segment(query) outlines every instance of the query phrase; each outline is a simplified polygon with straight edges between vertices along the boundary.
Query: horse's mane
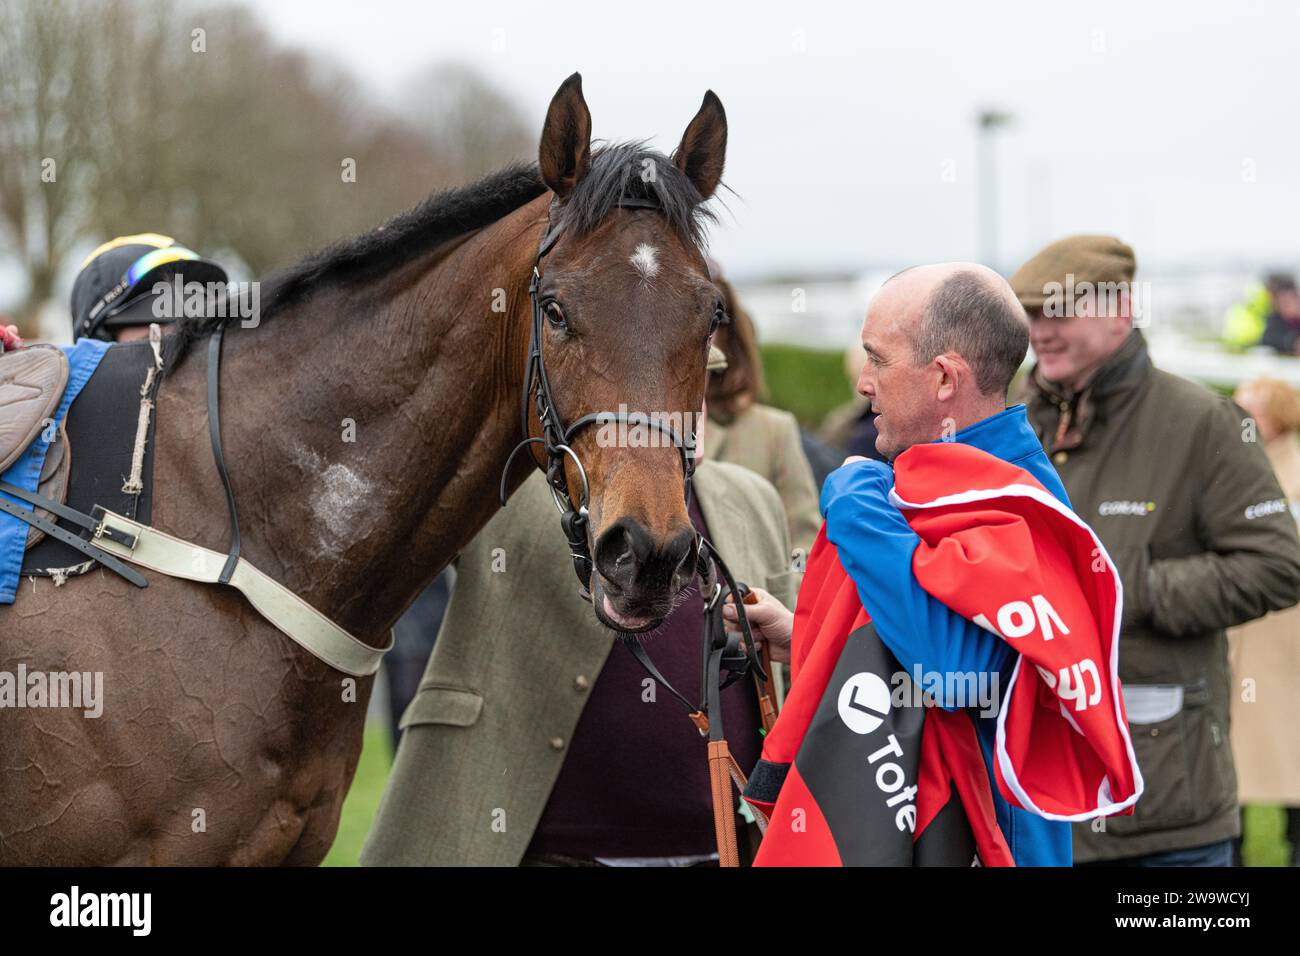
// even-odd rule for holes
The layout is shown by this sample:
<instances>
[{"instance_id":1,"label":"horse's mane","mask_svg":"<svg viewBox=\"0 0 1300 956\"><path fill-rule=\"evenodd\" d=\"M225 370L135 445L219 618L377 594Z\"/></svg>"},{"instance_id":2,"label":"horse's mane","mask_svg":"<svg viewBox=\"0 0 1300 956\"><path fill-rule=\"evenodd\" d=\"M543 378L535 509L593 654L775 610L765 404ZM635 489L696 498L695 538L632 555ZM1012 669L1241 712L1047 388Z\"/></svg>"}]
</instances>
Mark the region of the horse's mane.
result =
<instances>
[{"instance_id":1,"label":"horse's mane","mask_svg":"<svg viewBox=\"0 0 1300 956\"><path fill-rule=\"evenodd\" d=\"M262 284L259 322L265 322L285 307L301 301L325 287L357 283L389 272L453 239L496 222L547 191L535 162L505 167L470 184L437 193L373 230L326 246ZM558 212L565 231L580 235L591 232L624 198L652 199L676 231L697 245L703 244L706 225L714 219L693 184L665 155L636 141L607 145L593 151L590 169ZM239 309L227 309L227 315L181 318L174 333L166 338L165 366L169 368L197 340L240 317Z\"/></svg>"}]
</instances>

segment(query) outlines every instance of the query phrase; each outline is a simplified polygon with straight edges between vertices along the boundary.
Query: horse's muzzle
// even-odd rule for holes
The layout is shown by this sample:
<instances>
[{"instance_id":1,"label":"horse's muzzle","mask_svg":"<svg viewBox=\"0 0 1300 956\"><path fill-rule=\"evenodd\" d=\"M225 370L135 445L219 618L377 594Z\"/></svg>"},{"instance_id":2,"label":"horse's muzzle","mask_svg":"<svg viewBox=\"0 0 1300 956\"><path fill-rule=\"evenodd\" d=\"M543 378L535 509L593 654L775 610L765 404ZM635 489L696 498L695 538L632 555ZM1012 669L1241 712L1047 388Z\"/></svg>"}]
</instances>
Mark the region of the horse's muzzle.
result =
<instances>
[{"instance_id":1,"label":"horse's muzzle","mask_svg":"<svg viewBox=\"0 0 1300 956\"><path fill-rule=\"evenodd\" d=\"M685 528L665 540L656 541L639 521L623 517L601 533L596 543L594 555L595 569L600 578L599 596L596 601L598 613L621 630L638 631L654 626L668 614L678 593L688 584L695 571L697 536L692 528Z\"/></svg>"}]
</instances>

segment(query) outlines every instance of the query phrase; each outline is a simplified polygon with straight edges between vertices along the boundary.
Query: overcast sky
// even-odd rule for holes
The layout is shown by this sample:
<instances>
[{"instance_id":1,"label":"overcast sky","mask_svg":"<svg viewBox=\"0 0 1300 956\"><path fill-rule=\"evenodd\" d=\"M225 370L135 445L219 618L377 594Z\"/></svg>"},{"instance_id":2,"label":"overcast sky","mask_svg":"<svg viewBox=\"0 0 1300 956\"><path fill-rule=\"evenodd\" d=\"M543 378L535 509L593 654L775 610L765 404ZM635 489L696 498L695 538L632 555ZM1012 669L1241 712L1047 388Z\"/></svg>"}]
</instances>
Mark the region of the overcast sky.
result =
<instances>
[{"instance_id":1,"label":"overcast sky","mask_svg":"<svg viewBox=\"0 0 1300 956\"><path fill-rule=\"evenodd\" d=\"M1096 2L1084 4L915 2L718 4L704 2L542 3L493 0L451 4L365 0L271 0L256 7L275 33L288 42L327 51L380 90L392 91L431 59L454 58L474 65L516 98L539 127L550 95L569 72L580 70L598 138L653 137L665 150L674 147L707 87L719 94L728 112L730 135L725 181L738 193L714 236L714 251L734 273L803 267L840 268L977 256L975 113L990 105L1014 114L1014 125L998 136L1000 265L1011 266L1049 239L1074 231L1111 231L1136 246L1140 263L1230 259L1300 264L1300 4L1292 2Z\"/></svg>"},{"instance_id":2,"label":"overcast sky","mask_svg":"<svg viewBox=\"0 0 1300 956\"><path fill-rule=\"evenodd\" d=\"M647 138L671 151L709 87L723 99L731 127L725 181L734 191L713 234L713 254L738 278L812 271L848 272L981 255L976 214L976 113L991 106L1013 114L1013 125L997 134L999 255L990 264L1008 271L1048 240L1076 231L1111 231L1135 246L1141 266L1230 264L1300 267L1300 2L1098 0L1087 5L1032 2L957 3L904 0L886 3L762 2L546 3L487 0L459 3L388 0L259 0L254 12L285 44L324 53L393 103L410 97L409 79L437 61L456 60L472 65L515 99L539 132L548 99L568 74L581 71L597 138Z\"/></svg>"}]
</instances>

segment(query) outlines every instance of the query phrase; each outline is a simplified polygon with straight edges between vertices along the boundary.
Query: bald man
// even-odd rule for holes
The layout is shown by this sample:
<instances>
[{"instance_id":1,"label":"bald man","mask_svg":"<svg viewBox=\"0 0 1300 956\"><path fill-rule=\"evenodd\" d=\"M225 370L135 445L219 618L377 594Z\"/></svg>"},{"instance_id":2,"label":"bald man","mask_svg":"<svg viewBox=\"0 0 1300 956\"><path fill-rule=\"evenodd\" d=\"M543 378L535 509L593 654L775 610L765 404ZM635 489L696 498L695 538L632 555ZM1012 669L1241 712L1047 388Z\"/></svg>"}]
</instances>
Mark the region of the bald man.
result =
<instances>
[{"instance_id":1,"label":"bald man","mask_svg":"<svg viewBox=\"0 0 1300 956\"><path fill-rule=\"evenodd\" d=\"M1006 390L1028 351L1028 327L1025 313L1008 284L994 271L970 262L912 267L889 280L870 303L861 334L867 360L856 387L871 402L879 435L875 446L889 462L913 445L938 441L966 443L1028 472L1062 504L1069 505L1066 492L1027 421L1025 406L1005 407ZM913 574L913 555L921 541L889 496L895 480L891 464L853 456L827 478L820 500L828 535L882 641L905 671L970 676L974 685L1005 690L1018 655L1009 642L957 614L922 589ZM998 823L1017 865L1071 865L1070 826L1009 805L995 781L991 788ZM959 681L946 681L938 702L946 709L970 709L990 780L994 781L993 758L999 700L989 703L957 699ZM788 660L793 614L764 594L747 616L778 660ZM845 766L844 774L861 772Z\"/></svg>"}]
</instances>

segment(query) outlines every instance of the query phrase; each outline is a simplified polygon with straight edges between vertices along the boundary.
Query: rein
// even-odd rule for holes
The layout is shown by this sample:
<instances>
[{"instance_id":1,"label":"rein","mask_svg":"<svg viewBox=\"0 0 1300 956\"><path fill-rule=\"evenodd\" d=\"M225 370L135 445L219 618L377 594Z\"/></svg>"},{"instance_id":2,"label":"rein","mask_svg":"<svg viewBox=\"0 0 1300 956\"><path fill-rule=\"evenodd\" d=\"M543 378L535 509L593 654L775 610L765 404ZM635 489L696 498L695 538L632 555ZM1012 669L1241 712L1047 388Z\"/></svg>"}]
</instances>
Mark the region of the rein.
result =
<instances>
[{"instance_id":1,"label":"rein","mask_svg":"<svg viewBox=\"0 0 1300 956\"><path fill-rule=\"evenodd\" d=\"M664 678L635 634L619 634L619 639L651 678L680 702L700 734L707 737L715 833L721 867L739 866L732 783L743 792L747 779L731 753L723 732L720 691L748 675L754 679L765 734L775 720L776 705L765 663L758 655L744 608L748 587L736 581L711 542L696 532L696 571L704 600L700 701L695 705ZM566 427L556 410L542 355L544 311L539 294L542 261L560 239L562 228L555 215L559 199L552 199L530 279L531 317L528 352L521 401L522 440L513 448L503 468L500 486L501 506L506 508L510 470L519 451L540 444L546 460L545 475L558 511L582 598L592 603L591 581L594 565L589 547L589 487L586 470L571 444L578 433L591 424L623 423L653 427L664 433L679 451L683 472L684 497L689 503L695 463L695 435L681 436L659 417L643 413L591 412ZM741 632L727 632L721 610L729 597L734 601ZM659 204L651 199L624 197L617 203L618 207L659 209ZM581 485L576 507L566 475L565 462L573 463ZM531 436L530 399L541 427L541 437Z\"/></svg>"}]
</instances>

